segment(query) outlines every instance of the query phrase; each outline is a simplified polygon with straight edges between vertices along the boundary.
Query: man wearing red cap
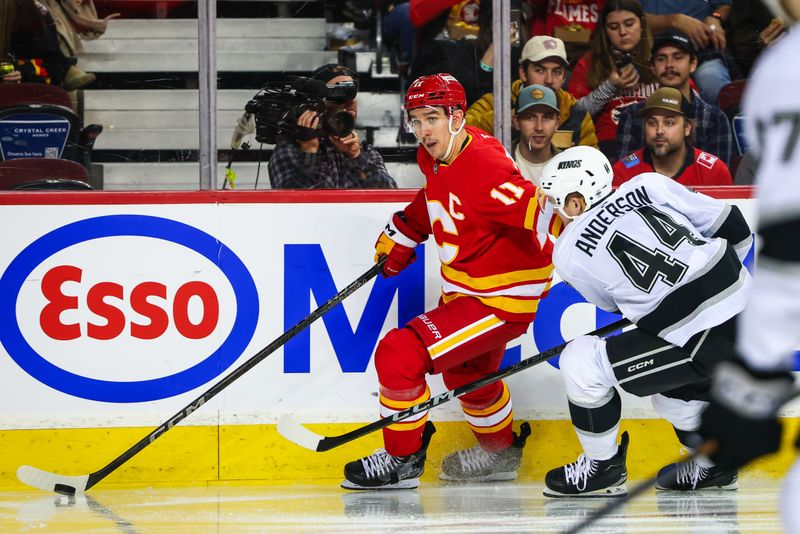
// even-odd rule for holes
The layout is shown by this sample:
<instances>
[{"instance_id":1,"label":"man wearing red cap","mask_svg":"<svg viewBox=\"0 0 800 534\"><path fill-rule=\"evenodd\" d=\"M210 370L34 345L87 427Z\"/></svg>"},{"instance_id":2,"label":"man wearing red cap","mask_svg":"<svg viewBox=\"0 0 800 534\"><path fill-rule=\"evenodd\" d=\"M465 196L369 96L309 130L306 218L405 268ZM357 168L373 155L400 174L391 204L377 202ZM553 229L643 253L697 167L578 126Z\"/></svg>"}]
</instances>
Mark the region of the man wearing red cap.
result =
<instances>
[{"instance_id":1,"label":"man wearing red cap","mask_svg":"<svg viewBox=\"0 0 800 534\"><path fill-rule=\"evenodd\" d=\"M431 398L425 375L440 373L450 390L498 370L506 343L525 333L552 281L551 242L547 234L559 235L561 224L550 205L539 205L535 186L523 178L511 157L494 137L465 124L466 95L460 83L448 73L420 77L410 87L405 98L406 125L420 143L416 159L428 182L407 207L393 215L376 243L376 259L385 256L384 276L394 276L414 260L414 247L433 235L441 262L442 290L439 306L411 320L405 327L391 330L376 347L375 365L380 385L380 416L387 417ZM524 422L518 437L512 430L513 413L509 390L500 380L459 398L466 418L479 443L474 447L445 457L441 478L448 480L514 480L530 426ZM424 468L426 449L434 429L424 412L383 429L385 448L345 466L344 489L377 489L416 488Z\"/></svg>"}]
</instances>

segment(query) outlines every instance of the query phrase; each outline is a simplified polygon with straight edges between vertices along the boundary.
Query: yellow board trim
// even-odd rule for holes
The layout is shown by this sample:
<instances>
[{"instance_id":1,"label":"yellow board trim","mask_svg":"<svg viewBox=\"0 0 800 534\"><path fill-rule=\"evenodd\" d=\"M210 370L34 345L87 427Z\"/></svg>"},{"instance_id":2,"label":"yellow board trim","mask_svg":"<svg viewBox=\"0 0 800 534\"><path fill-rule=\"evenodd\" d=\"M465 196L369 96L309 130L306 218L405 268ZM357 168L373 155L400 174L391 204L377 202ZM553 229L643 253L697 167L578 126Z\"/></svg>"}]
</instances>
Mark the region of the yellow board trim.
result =
<instances>
[{"instance_id":1,"label":"yellow board trim","mask_svg":"<svg viewBox=\"0 0 800 534\"><path fill-rule=\"evenodd\" d=\"M306 484L321 482L339 485L344 464L367 455L382 446L381 432L376 432L346 445L321 454L301 448L279 436L274 425L228 425L224 426L181 426L174 428L101 482L97 488L237 484L252 482ZM0 431L0 489L18 491L26 487L16 480L15 472L20 465L26 464L68 475L80 475L96 471L151 431L152 427L139 428L11 430ZM626 419L621 422L621 430L629 430L631 441L628 457L628 469L631 480L641 480L653 476L661 467L680 458L680 445L670 424L661 419ZM541 482L550 469L575 461L581 451L570 420L531 421L533 432L525 451L519 477L521 481ZM439 476L442 458L456 450L472 447L476 438L464 422L436 422L437 432L432 439L423 480L434 482ZM756 462L741 473L743 477L781 478L796 459L799 451L792 446L800 430L800 418L784 419L785 429L781 451ZM330 423L305 425L311 430L323 435L338 435L361 426L365 423Z\"/></svg>"},{"instance_id":2,"label":"yellow board trim","mask_svg":"<svg viewBox=\"0 0 800 534\"><path fill-rule=\"evenodd\" d=\"M477 291L484 291L515 284L541 282L551 278L553 269L552 264L541 268L507 272L502 274L483 277L471 277L465 273L443 264L441 268L441 272L444 278L458 284L468 287Z\"/></svg>"}]
</instances>

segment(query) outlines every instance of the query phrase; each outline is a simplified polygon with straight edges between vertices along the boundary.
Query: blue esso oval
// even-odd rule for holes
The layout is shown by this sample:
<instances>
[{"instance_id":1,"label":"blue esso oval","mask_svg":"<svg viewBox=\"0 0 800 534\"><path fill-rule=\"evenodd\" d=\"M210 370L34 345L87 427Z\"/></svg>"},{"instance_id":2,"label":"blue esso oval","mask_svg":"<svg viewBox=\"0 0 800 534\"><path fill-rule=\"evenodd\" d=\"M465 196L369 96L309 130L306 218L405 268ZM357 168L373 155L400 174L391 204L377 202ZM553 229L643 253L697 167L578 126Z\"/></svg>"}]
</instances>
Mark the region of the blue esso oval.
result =
<instances>
[{"instance_id":1,"label":"blue esso oval","mask_svg":"<svg viewBox=\"0 0 800 534\"><path fill-rule=\"evenodd\" d=\"M14 361L31 376L46 385L69 395L95 401L126 403L151 401L182 394L210 381L221 374L237 360L252 339L258 319L259 301L256 286L250 273L237 255L216 238L192 226L166 218L144 215L107 215L81 220L53 230L34 241L17 255L0 278L0 325L0 341ZM173 243L189 249L206 258L222 272L231 285L236 302L236 316L229 334L217 349L194 365L171 375L139 381L114 381L91 378L62 369L43 357L31 346L22 333L16 315L16 305L21 288L34 269L55 254L73 245L96 239L121 236L146 237Z\"/></svg>"}]
</instances>

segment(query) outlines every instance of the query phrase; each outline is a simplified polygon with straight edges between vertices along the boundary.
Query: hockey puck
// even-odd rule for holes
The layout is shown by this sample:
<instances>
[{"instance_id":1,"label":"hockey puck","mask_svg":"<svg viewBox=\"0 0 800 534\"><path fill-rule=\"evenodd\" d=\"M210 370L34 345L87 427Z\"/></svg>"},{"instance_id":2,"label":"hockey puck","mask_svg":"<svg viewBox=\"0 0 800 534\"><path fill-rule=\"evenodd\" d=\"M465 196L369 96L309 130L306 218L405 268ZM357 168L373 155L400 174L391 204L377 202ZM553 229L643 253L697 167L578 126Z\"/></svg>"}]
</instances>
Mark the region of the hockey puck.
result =
<instances>
[{"instance_id":1,"label":"hockey puck","mask_svg":"<svg viewBox=\"0 0 800 534\"><path fill-rule=\"evenodd\" d=\"M70 496L74 496L76 492L75 488L71 486L62 484L55 484L54 489L55 492L64 495Z\"/></svg>"}]
</instances>

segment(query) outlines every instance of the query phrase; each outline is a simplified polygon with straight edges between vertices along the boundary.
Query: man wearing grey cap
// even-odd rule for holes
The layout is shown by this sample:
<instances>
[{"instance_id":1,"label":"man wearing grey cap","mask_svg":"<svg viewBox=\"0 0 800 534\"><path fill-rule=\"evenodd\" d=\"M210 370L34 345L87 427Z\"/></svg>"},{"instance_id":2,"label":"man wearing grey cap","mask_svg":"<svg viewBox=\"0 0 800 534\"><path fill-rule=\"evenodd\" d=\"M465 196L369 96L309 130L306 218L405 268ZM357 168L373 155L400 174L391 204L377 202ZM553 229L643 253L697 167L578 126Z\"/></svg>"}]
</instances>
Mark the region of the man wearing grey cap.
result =
<instances>
[{"instance_id":1,"label":"man wearing grey cap","mask_svg":"<svg viewBox=\"0 0 800 534\"><path fill-rule=\"evenodd\" d=\"M698 62L696 47L686 34L675 28L655 36L651 54L652 68L661 86L675 88L679 90L690 104L695 120L695 147L715 155L730 166L733 157L733 139L729 121L723 112L717 107L706 102L691 89L690 78L696 70ZM640 102L630 106L621 113L617 131L617 153L619 160L643 146L643 120L639 115L646 103Z\"/></svg>"},{"instance_id":2,"label":"man wearing grey cap","mask_svg":"<svg viewBox=\"0 0 800 534\"><path fill-rule=\"evenodd\" d=\"M551 88L536 84L521 89L517 102L514 120L514 126L520 133L520 137L511 149L514 159L524 177L539 187L542 171L546 163L561 151L551 143L560 123L558 106L555 93Z\"/></svg>"},{"instance_id":3,"label":"man wearing grey cap","mask_svg":"<svg viewBox=\"0 0 800 534\"><path fill-rule=\"evenodd\" d=\"M576 107L577 100L562 87L565 82L568 65L565 47L561 39L545 35L532 37L524 46L521 56L519 70L520 79L513 82L511 88L512 100L511 105L515 106L521 87L537 84L548 87L555 93L559 111L559 129L553 143L561 149L576 145L597 146L597 139L594 124L589 114ZM466 114L468 124L482 129L493 134L494 122L494 102L492 93L487 93L471 105Z\"/></svg>"}]
</instances>

